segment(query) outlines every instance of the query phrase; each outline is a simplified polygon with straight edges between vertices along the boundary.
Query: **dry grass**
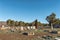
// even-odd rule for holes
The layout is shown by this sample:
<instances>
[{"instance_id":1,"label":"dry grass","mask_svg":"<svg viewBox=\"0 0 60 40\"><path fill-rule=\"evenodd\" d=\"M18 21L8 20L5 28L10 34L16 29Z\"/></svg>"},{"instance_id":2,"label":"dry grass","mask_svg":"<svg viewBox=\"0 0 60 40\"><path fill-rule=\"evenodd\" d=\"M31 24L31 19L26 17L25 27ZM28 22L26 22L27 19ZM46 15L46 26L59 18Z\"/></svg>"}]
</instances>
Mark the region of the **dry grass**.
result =
<instances>
[{"instance_id":1,"label":"dry grass","mask_svg":"<svg viewBox=\"0 0 60 40\"><path fill-rule=\"evenodd\" d=\"M41 31L37 31L36 33L35 31L35 35L27 36L29 35L23 35L19 33L3 33L5 32L0 33L0 40L44 40L40 38L44 35L48 35L55 36L57 35L46 33Z\"/></svg>"},{"instance_id":2,"label":"dry grass","mask_svg":"<svg viewBox=\"0 0 60 40\"><path fill-rule=\"evenodd\" d=\"M37 36L30 36L18 34L13 33L15 34L0 34L0 40L37 40L38 39Z\"/></svg>"}]
</instances>

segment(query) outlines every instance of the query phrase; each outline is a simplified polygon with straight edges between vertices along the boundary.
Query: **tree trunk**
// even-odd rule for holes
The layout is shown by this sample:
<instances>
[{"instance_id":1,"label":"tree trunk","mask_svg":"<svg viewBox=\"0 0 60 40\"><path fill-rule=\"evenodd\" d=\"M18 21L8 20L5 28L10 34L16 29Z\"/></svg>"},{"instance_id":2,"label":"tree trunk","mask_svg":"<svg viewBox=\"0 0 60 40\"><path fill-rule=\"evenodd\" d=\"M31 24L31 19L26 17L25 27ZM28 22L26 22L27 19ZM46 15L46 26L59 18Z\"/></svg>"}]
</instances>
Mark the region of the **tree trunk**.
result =
<instances>
[{"instance_id":1,"label":"tree trunk","mask_svg":"<svg viewBox=\"0 0 60 40\"><path fill-rule=\"evenodd\" d=\"M53 24L51 22L51 30L53 30Z\"/></svg>"}]
</instances>

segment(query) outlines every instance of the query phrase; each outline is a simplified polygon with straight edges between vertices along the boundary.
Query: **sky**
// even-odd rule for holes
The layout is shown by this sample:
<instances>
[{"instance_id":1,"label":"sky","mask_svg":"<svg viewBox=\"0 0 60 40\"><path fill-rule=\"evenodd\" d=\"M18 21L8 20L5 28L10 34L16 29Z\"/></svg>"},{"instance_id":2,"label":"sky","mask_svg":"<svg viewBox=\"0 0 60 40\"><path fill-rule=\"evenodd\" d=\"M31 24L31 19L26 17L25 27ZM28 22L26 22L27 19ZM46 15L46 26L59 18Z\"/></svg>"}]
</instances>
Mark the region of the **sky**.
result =
<instances>
[{"instance_id":1,"label":"sky","mask_svg":"<svg viewBox=\"0 0 60 40\"><path fill-rule=\"evenodd\" d=\"M18 21L31 22L35 20L35 19L39 19L37 20L43 23L47 23L46 19L45 18L53 12L55 13L57 18L60 18L60 0L0 0L0 21L5 21L9 19L10 19Z\"/></svg>"}]
</instances>

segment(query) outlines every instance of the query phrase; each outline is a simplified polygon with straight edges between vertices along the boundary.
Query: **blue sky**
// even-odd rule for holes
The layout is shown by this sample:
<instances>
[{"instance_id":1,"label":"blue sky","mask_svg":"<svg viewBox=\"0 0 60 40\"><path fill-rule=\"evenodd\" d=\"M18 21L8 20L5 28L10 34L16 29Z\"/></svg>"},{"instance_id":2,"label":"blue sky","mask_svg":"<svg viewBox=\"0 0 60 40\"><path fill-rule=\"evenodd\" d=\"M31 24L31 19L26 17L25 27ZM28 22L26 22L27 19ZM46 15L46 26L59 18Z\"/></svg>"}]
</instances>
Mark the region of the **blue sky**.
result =
<instances>
[{"instance_id":1,"label":"blue sky","mask_svg":"<svg viewBox=\"0 0 60 40\"><path fill-rule=\"evenodd\" d=\"M53 11L56 15L58 19L59 17L60 19L60 0L0 0L0 21L7 21L5 20L10 19L20 21L31 22L35 20L35 19L39 19L37 20L43 23L47 23L46 19L45 21L46 16L50 15Z\"/></svg>"}]
</instances>

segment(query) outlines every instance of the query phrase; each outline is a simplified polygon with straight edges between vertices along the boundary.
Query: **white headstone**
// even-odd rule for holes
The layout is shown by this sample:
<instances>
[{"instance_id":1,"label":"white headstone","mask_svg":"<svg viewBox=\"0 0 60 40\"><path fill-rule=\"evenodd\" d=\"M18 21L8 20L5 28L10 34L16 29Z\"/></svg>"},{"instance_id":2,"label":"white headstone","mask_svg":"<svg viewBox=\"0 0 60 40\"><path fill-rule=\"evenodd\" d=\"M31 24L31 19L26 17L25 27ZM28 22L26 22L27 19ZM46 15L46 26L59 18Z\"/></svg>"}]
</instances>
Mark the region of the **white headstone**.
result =
<instances>
[{"instance_id":1,"label":"white headstone","mask_svg":"<svg viewBox=\"0 0 60 40\"><path fill-rule=\"evenodd\" d=\"M27 28L30 29L29 25Z\"/></svg>"},{"instance_id":2,"label":"white headstone","mask_svg":"<svg viewBox=\"0 0 60 40\"><path fill-rule=\"evenodd\" d=\"M23 30L23 26L21 26L21 30Z\"/></svg>"},{"instance_id":3,"label":"white headstone","mask_svg":"<svg viewBox=\"0 0 60 40\"><path fill-rule=\"evenodd\" d=\"M1 26L4 28L4 25Z\"/></svg>"},{"instance_id":4,"label":"white headstone","mask_svg":"<svg viewBox=\"0 0 60 40\"><path fill-rule=\"evenodd\" d=\"M33 29L35 29L35 26L33 26Z\"/></svg>"}]
</instances>

